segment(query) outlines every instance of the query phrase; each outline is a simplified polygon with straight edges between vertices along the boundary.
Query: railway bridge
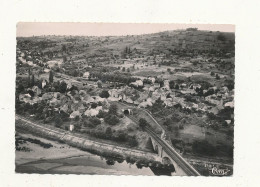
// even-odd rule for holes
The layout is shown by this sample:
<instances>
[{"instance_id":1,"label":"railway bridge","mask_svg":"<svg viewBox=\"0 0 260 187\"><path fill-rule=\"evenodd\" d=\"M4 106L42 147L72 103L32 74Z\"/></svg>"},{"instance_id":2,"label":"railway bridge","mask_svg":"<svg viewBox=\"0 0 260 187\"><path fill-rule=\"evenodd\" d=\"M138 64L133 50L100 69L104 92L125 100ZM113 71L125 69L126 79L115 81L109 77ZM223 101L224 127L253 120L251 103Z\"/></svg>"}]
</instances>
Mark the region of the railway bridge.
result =
<instances>
[{"instance_id":1,"label":"railway bridge","mask_svg":"<svg viewBox=\"0 0 260 187\"><path fill-rule=\"evenodd\" d=\"M157 152L158 156L163 164L171 164L174 166L175 170L175 171L171 173L171 175L180 176L200 176L199 172L188 163L177 151L164 140L162 139L154 132L148 127L145 127L145 129L148 133L150 135L154 151Z\"/></svg>"},{"instance_id":2,"label":"railway bridge","mask_svg":"<svg viewBox=\"0 0 260 187\"><path fill-rule=\"evenodd\" d=\"M180 176L200 176L199 172L192 166L165 140L165 133L164 129L160 135L159 135L153 131L150 124L149 124L144 127L144 129L149 135L151 139L152 145L155 152L157 153L160 160L163 164L171 165L171 163L174 167L175 171L171 173L171 175ZM131 119L138 124L139 123L139 119L134 115L133 114L132 109L135 107L129 107L129 105L123 104L126 106L123 110L125 115L126 115ZM158 123L153 117L153 116L146 111L144 111L152 120L153 122L162 128Z\"/></svg>"}]
</instances>

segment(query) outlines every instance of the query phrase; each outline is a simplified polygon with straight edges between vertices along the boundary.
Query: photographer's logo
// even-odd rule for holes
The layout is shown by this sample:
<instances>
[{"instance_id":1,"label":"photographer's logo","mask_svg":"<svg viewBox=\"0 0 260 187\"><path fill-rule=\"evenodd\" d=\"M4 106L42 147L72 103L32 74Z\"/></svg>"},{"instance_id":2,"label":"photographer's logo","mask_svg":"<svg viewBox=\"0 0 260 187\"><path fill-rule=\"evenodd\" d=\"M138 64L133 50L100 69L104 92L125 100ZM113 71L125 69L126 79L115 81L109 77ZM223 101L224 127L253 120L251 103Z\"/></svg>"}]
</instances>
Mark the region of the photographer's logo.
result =
<instances>
[{"instance_id":1,"label":"photographer's logo","mask_svg":"<svg viewBox=\"0 0 260 187\"><path fill-rule=\"evenodd\" d=\"M220 169L216 167L213 167L211 170L212 174L215 175L220 175L225 176L223 175L228 175L228 172L231 170L227 169Z\"/></svg>"}]
</instances>

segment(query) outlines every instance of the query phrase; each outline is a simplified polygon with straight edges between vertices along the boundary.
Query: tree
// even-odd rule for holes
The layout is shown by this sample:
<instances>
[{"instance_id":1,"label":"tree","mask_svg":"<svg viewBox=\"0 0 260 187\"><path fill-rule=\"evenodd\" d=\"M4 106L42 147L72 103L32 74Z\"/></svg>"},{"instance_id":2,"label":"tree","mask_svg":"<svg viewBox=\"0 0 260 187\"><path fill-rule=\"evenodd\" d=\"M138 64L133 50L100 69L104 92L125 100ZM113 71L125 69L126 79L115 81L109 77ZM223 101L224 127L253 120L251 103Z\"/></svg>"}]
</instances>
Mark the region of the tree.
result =
<instances>
[{"instance_id":1,"label":"tree","mask_svg":"<svg viewBox=\"0 0 260 187\"><path fill-rule=\"evenodd\" d=\"M117 112L118 108L116 104L111 104L109 108L109 109L108 113L113 115L117 115Z\"/></svg>"},{"instance_id":2,"label":"tree","mask_svg":"<svg viewBox=\"0 0 260 187\"><path fill-rule=\"evenodd\" d=\"M63 62L66 62L67 61L67 57L65 56L63 56Z\"/></svg>"},{"instance_id":3,"label":"tree","mask_svg":"<svg viewBox=\"0 0 260 187\"><path fill-rule=\"evenodd\" d=\"M97 117L91 117L89 120L92 125L92 126L96 126L102 123L101 122Z\"/></svg>"},{"instance_id":4,"label":"tree","mask_svg":"<svg viewBox=\"0 0 260 187\"><path fill-rule=\"evenodd\" d=\"M124 68L123 66L122 71L125 72L125 67Z\"/></svg>"},{"instance_id":5,"label":"tree","mask_svg":"<svg viewBox=\"0 0 260 187\"><path fill-rule=\"evenodd\" d=\"M102 90L102 92L98 95L103 98L108 98L109 96L109 94L107 90Z\"/></svg>"},{"instance_id":6,"label":"tree","mask_svg":"<svg viewBox=\"0 0 260 187\"><path fill-rule=\"evenodd\" d=\"M34 86L35 82L34 78L34 74L32 74L31 85L32 86Z\"/></svg>"},{"instance_id":7,"label":"tree","mask_svg":"<svg viewBox=\"0 0 260 187\"><path fill-rule=\"evenodd\" d=\"M97 82L98 88L102 88L102 82L100 81Z\"/></svg>"},{"instance_id":8,"label":"tree","mask_svg":"<svg viewBox=\"0 0 260 187\"><path fill-rule=\"evenodd\" d=\"M73 76L76 77L77 77L79 73L77 73L79 72L75 69L73 73Z\"/></svg>"},{"instance_id":9,"label":"tree","mask_svg":"<svg viewBox=\"0 0 260 187\"><path fill-rule=\"evenodd\" d=\"M28 94L29 93L31 97L34 97L35 94L34 93L32 90L28 90Z\"/></svg>"},{"instance_id":10,"label":"tree","mask_svg":"<svg viewBox=\"0 0 260 187\"><path fill-rule=\"evenodd\" d=\"M143 118L140 118L139 122L139 126L143 129L144 128L147 126L148 126L148 122Z\"/></svg>"},{"instance_id":11,"label":"tree","mask_svg":"<svg viewBox=\"0 0 260 187\"><path fill-rule=\"evenodd\" d=\"M173 80L171 80L170 82L169 80L169 85L170 89L174 89L175 84Z\"/></svg>"},{"instance_id":12,"label":"tree","mask_svg":"<svg viewBox=\"0 0 260 187\"><path fill-rule=\"evenodd\" d=\"M31 72L29 67L28 74L28 85L29 87L31 83L30 78Z\"/></svg>"},{"instance_id":13,"label":"tree","mask_svg":"<svg viewBox=\"0 0 260 187\"><path fill-rule=\"evenodd\" d=\"M168 126L170 126L172 121L170 118L167 118L165 122L164 121L163 125Z\"/></svg>"},{"instance_id":14,"label":"tree","mask_svg":"<svg viewBox=\"0 0 260 187\"><path fill-rule=\"evenodd\" d=\"M19 84L17 90L16 88L17 93L20 93L24 91L24 86L21 84Z\"/></svg>"},{"instance_id":15,"label":"tree","mask_svg":"<svg viewBox=\"0 0 260 187\"><path fill-rule=\"evenodd\" d=\"M216 75L216 79L219 80L220 78L220 77L217 73Z\"/></svg>"},{"instance_id":16,"label":"tree","mask_svg":"<svg viewBox=\"0 0 260 187\"><path fill-rule=\"evenodd\" d=\"M225 41L226 39L226 38L222 33L218 35L217 38L217 39L221 41Z\"/></svg>"},{"instance_id":17,"label":"tree","mask_svg":"<svg viewBox=\"0 0 260 187\"><path fill-rule=\"evenodd\" d=\"M66 52L67 50L66 45L62 45L62 52Z\"/></svg>"},{"instance_id":18,"label":"tree","mask_svg":"<svg viewBox=\"0 0 260 187\"><path fill-rule=\"evenodd\" d=\"M102 110L101 109L97 115L98 118L104 118L105 117L107 113Z\"/></svg>"},{"instance_id":19,"label":"tree","mask_svg":"<svg viewBox=\"0 0 260 187\"><path fill-rule=\"evenodd\" d=\"M105 133L106 133L106 137L109 139L110 139L112 135L112 131L111 127L107 127Z\"/></svg>"},{"instance_id":20,"label":"tree","mask_svg":"<svg viewBox=\"0 0 260 187\"><path fill-rule=\"evenodd\" d=\"M67 84L63 81L62 81L59 86L59 90L61 93L65 93L67 88Z\"/></svg>"},{"instance_id":21,"label":"tree","mask_svg":"<svg viewBox=\"0 0 260 187\"><path fill-rule=\"evenodd\" d=\"M97 107L98 106L97 103L92 103L91 105L91 109L92 107L93 109Z\"/></svg>"},{"instance_id":22,"label":"tree","mask_svg":"<svg viewBox=\"0 0 260 187\"><path fill-rule=\"evenodd\" d=\"M53 83L53 74L52 69L49 73L49 82L52 83Z\"/></svg>"},{"instance_id":23,"label":"tree","mask_svg":"<svg viewBox=\"0 0 260 187\"><path fill-rule=\"evenodd\" d=\"M61 126L63 122L60 116L58 116L57 118L56 116L55 123L56 128L57 127L61 127Z\"/></svg>"},{"instance_id":24,"label":"tree","mask_svg":"<svg viewBox=\"0 0 260 187\"><path fill-rule=\"evenodd\" d=\"M119 120L117 116L115 115L107 115L104 119L104 121L110 125L115 125L120 122L119 121Z\"/></svg>"}]
</instances>

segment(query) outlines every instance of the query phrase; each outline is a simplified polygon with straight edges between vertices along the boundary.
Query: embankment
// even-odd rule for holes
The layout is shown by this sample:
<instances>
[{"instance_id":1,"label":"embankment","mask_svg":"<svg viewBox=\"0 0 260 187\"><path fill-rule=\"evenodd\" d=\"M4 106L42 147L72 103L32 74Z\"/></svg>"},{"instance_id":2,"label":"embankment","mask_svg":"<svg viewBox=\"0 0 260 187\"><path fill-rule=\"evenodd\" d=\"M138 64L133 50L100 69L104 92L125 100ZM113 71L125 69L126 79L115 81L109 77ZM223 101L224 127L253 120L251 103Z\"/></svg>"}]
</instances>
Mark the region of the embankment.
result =
<instances>
[{"instance_id":1,"label":"embankment","mask_svg":"<svg viewBox=\"0 0 260 187\"><path fill-rule=\"evenodd\" d=\"M112 157L117 158L129 160L130 162L134 162L139 161L137 162L152 163L158 163L159 159L156 154L139 150L132 149L118 146L114 145L107 144L86 139L87 138L80 137L70 132L52 128L52 129L34 123L20 116L16 116L16 129L18 132L21 131L29 132L38 136L49 139L57 141L61 143L65 143L71 146L76 147L82 150L86 151L102 156Z\"/></svg>"}]
</instances>

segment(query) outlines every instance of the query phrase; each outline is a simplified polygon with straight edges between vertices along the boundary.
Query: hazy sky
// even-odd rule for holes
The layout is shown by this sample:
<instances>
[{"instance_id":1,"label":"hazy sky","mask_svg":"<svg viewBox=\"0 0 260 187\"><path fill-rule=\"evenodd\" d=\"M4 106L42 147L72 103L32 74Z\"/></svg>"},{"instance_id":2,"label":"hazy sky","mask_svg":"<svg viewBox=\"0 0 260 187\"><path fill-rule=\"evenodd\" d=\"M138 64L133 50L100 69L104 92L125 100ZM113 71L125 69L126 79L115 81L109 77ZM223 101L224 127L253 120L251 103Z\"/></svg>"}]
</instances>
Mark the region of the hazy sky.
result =
<instances>
[{"instance_id":1,"label":"hazy sky","mask_svg":"<svg viewBox=\"0 0 260 187\"><path fill-rule=\"evenodd\" d=\"M185 29L191 27L195 27L201 30L219 31L228 32L235 32L235 25L219 24L157 24L135 23L58 23L54 23L34 22L36 23L30 22L21 22L17 24L17 36L24 36L55 35L76 35L95 36L128 35L145 34L159 32L168 30Z\"/></svg>"}]
</instances>

